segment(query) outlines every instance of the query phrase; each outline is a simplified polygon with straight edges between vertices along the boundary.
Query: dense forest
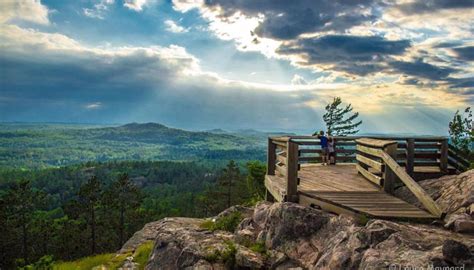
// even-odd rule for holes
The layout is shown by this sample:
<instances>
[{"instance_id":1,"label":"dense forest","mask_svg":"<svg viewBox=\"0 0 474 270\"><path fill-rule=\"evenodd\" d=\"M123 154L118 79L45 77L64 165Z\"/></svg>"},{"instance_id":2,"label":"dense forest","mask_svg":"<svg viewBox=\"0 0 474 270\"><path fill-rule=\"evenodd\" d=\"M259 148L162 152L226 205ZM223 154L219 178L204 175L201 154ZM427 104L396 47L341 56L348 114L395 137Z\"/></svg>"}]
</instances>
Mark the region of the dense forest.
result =
<instances>
[{"instance_id":1,"label":"dense forest","mask_svg":"<svg viewBox=\"0 0 474 270\"><path fill-rule=\"evenodd\" d=\"M70 260L94 254L116 251L133 233L141 228L145 223L169 216L203 217L215 214L231 205L238 204L250 204L262 198L264 189L263 182L265 167L260 161L254 161L240 164L230 161L223 167L209 163L150 161L125 161L100 163L94 162L49 169L28 171L16 169L2 170L0 174L1 191L0 198L0 226L2 230L0 237L0 268L7 269L21 266L35 261L46 255L50 255L56 260Z\"/></svg>"},{"instance_id":2,"label":"dense forest","mask_svg":"<svg viewBox=\"0 0 474 270\"><path fill-rule=\"evenodd\" d=\"M233 132L218 130L195 132L171 128L156 123L138 124L134 123L120 126L99 126L68 124L45 124L5 123L0 125L0 228L0 269L9 269L21 267L47 257L57 261L71 260L89 255L114 252L136 231L148 222L171 216L202 217L213 215L234 204L252 204L263 197L263 185L265 152L264 148L268 134L252 130Z\"/></svg>"}]
</instances>

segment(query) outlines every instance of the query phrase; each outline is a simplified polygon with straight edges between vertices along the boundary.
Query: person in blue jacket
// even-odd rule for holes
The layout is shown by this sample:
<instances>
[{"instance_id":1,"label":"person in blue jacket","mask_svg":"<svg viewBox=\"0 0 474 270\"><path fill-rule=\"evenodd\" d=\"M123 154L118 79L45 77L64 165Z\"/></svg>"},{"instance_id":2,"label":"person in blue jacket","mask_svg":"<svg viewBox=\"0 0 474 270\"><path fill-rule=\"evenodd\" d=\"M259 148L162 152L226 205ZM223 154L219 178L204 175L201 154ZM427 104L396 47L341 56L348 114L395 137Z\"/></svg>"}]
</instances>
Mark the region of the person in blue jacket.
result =
<instances>
[{"instance_id":1,"label":"person in blue jacket","mask_svg":"<svg viewBox=\"0 0 474 270\"><path fill-rule=\"evenodd\" d=\"M328 157L329 153L328 144L328 139L325 135L325 132L321 130L317 137L320 139L321 153L322 165L328 165Z\"/></svg>"}]
</instances>

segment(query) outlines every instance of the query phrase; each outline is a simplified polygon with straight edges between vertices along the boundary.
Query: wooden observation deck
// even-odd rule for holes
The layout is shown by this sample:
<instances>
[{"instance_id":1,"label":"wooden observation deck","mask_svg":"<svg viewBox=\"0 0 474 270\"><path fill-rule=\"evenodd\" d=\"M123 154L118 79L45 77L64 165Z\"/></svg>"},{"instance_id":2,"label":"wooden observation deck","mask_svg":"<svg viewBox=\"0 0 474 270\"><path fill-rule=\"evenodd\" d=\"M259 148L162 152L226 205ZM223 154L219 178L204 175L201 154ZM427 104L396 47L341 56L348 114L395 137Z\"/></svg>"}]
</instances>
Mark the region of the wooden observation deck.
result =
<instances>
[{"instance_id":1,"label":"wooden observation deck","mask_svg":"<svg viewBox=\"0 0 474 270\"><path fill-rule=\"evenodd\" d=\"M335 165L322 166L319 162L321 151L318 138L310 136L270 137L268 143L267 174L265 180L268 200L297 202L303 205L316 206L331 212L353 215L361 219L371 218L431 220L441 218L444 214L430 196L417 184L416 180L432 178L461 170L468 162L450 149L446 138L434 137L405 138L393 137L383 138L335 137L336 152ZM392 195L394 190L401 186L406 186L423 205L421 209Z\"/></svg>"}]
</instances>

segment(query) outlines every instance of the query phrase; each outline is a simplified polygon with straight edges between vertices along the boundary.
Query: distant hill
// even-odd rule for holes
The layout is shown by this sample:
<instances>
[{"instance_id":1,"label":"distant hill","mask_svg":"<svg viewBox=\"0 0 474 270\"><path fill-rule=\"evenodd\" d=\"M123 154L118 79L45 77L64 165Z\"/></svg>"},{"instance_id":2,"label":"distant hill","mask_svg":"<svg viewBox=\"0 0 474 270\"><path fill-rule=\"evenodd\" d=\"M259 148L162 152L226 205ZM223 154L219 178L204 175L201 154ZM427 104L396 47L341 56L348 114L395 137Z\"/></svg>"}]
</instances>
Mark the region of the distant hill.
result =
<instances>
[{"instance_id":1,"label":"distant hill","mask_svg":"<svg viewBox=\"0 0 474 270\"><path fill-rule=\"evenodd\" d=\"M229 132L225 130L221 129L210 129L212 130L208 130L204 131L207 132L217 134L228 134Z\"/></svg>"},{"instance_id":2,"label":"distant hill","mask_svg":"<svg viewBox=\"0 0 474 270\"><path fill-rule=\"evenodd\" d=\"M156 123L145 123L141 124L137 123L131 123L122 126L114 127L101 128L93 130L98 134L96 138L119 141L128 141L176 145L202 143L218 140L219 141L224 141L228 143L240 144L242 139L228 134L217 134L209 132L196 132L173 128L170 128L164 125Z\"/></svg>"}]
</instances>

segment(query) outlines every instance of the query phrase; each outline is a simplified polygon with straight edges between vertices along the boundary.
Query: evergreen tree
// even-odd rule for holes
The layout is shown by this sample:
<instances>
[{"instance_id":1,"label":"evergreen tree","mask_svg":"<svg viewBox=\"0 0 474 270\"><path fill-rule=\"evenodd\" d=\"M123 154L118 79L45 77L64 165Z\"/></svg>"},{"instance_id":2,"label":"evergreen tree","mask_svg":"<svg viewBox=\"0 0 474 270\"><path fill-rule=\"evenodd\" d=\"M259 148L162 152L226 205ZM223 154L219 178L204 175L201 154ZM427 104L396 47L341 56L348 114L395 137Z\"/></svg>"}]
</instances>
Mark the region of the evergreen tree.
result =
<instances>
[{"instance_id":1,"label":"evergreen tree","mask_svg":"<svg viewBox=\"0 0 474 270\"><path fill-rule=\"evenodd\" d=\"M332 102L325 106L326 112L323 116L323 119L326 125L327 130L327 134L333 136L344 136L356 134L359 130L356 128L363 123L361 121L357 121L357 117L359 116L359 112L352 113L353 109L351 103L344 107L340 105L342 105L342 101L340 97L335 97Z\"/></svg>"},{"instance_id":2,"label":"evergreen tree","mask_svg":"<svg viewBox=\"0 0 474 270\"><path fill-rule=\"evenodd\" d=\"M238 186L242 181L242 176L238 167L234 160L230 160L229 162L223 170L217 182L218 187L217 187L219 195L224 199L224 204L226 208L227 208L233 205L233 202L235 202L239 192Z\"/></svg>"},{"instance_id":3,"label":"evergreen tree","mask_svg":"<svg viewBox=\"0 0 474 270\"><path fill-rule=\"evenodd\" d=\"M114 209L118 212L119 220L118 224L119 236L119 247L123 246L126 235L125 229L126 225L126 215L129 210L135 209L139 207L141 202L141 196L140 191L129 178L128 174L124 173L118 176L116 181L112 183L105 197L108 204Z\"/></svg>"},{"instance_id":4,"label":"evergreen tree","mask_svg":"<svg viewBox=\"0 0 474 270\"><path fill-rule=\"evenodd\" d=\"M100 181L98 180L96 176L92 176L87 183L83 184L80 188L78 193L79 201L84 208L86 213L86 217L90 231L90 235L91 253L95 255L97 248L97 240L96 236L97 228L96 229L97 221L97 210L100 205L100 199L102 194L101 185Z\"/></svg>"},{"instance_id":5,"label":"evergreen tree","mask_svg":"<svg viewBox=\"0 0 474 270\"><path fill-rule=\"evenodd\" d=\"M7 208L7 215L13 223L12 225L20 229L21 241L22 258L27 265L29 261L30 242L29 237L31 228L30 228L35 210L41 205L42 205L45 199L45 194L32 188L30 181L22 180L14 185L7 193L4 200Z\"/></svg>"},{"instance_id":6,"label":"evergreen tree","mask_svg":"<svg viewBox=\"0 0 474 270\"><path fill-rule=\"evenodd\" d=\"M259 161L251 161L246 164L247 169L248 173L247 178L247 184L253 200L256 201L263 200L265 197L265 189L264 180L266 172L266 165Z\"/></svg>"},{"instance_id":7,"label":"evergreen tree","mask_svg":"<svg viewBox=\"0 0 474 270\"><path fill-rule=\"evenodd\" d=\"M474 140L474 135L472 113L471 109L472 108L468 107L464 110L464 114L460 114L458 109L455 114L452 120L449 124L449 132L452 144L459 150L466 154L470 153L470 145Z\"/></svg>"}]
</instances>

